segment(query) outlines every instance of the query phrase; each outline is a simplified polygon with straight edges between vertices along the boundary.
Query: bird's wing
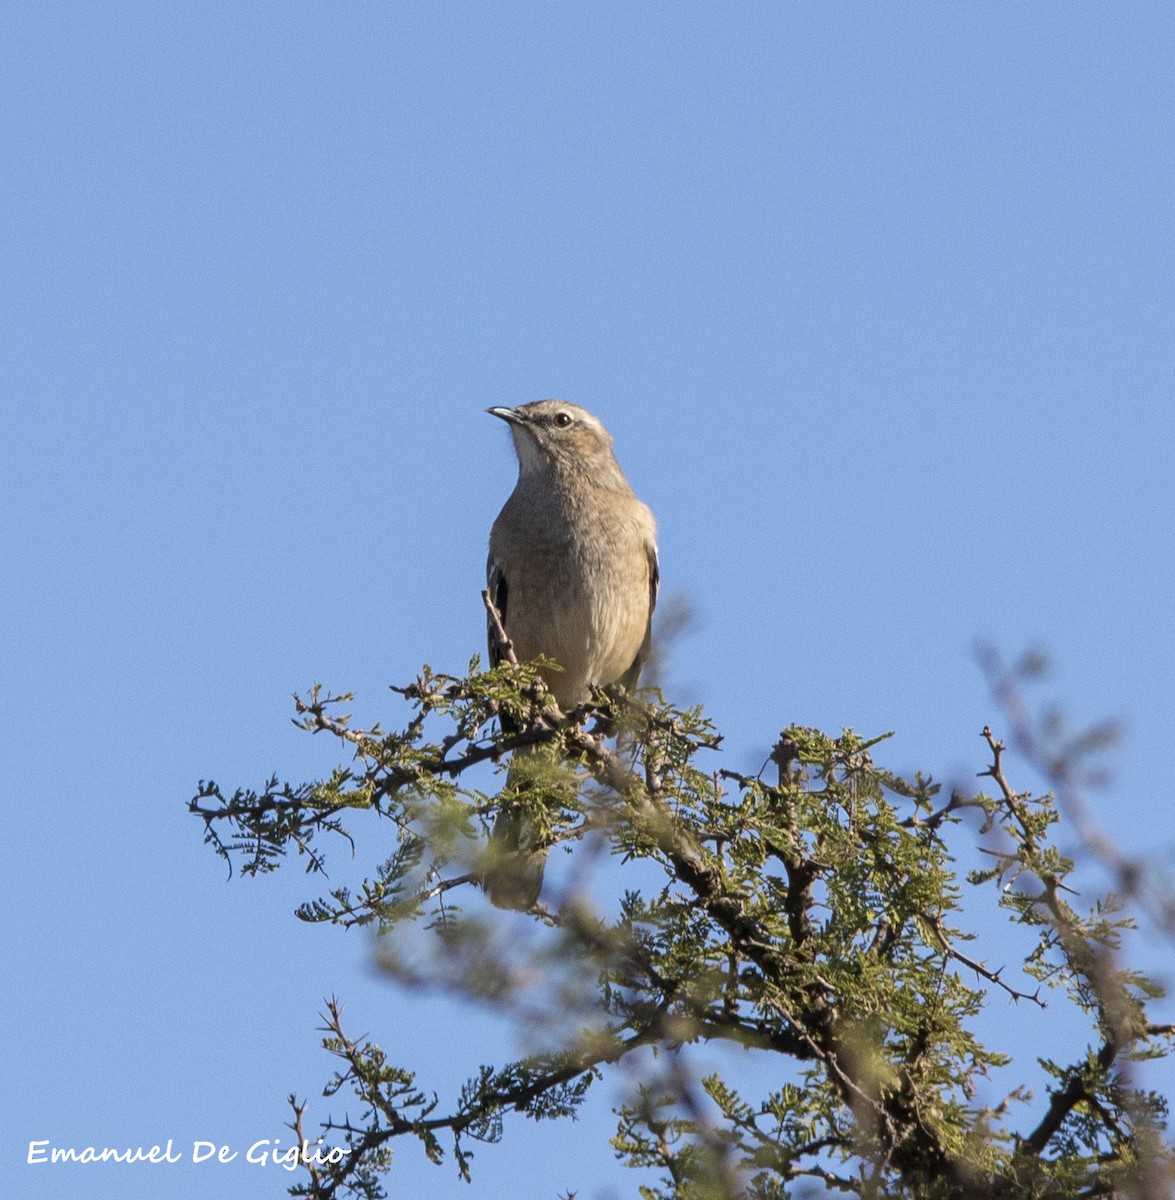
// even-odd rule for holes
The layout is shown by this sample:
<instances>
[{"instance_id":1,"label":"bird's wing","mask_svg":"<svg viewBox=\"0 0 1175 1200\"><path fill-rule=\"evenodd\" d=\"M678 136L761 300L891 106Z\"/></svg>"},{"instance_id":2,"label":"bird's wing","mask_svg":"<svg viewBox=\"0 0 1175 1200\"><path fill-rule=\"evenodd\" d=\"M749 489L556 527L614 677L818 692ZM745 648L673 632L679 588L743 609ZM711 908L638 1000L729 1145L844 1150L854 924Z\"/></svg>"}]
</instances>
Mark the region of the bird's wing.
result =
<instances>
[{"instance_id":1,"label":"bird's wing","mask_svg":"<svg viewBox=\"0 0 1175 1200\"><path fill-rule=\"evenodd\" d=\"M507 608L508 590L506 578L500 563L491 554L487 560L487 585L492 602L505 629L507 620ZM501 661L501 650L492 619L487 612L487 635L489 659L491 667L497 666Z\"/></svg>"},{"instance_id":2,"label":"bird's wing","mask_svg":"<svg viewBox=\"0 0 1175 1200\"><path fill-rule=\"evenodd\" d=\"M656 543L650 542L647 548L649 580L649 592L648 613L645 633L642 643L632 664L619 681L629 691L635 689L642 669L649 655L651 648L651 635L652 621L659 590L659 561Z\"/></svg>"}]
</instances>

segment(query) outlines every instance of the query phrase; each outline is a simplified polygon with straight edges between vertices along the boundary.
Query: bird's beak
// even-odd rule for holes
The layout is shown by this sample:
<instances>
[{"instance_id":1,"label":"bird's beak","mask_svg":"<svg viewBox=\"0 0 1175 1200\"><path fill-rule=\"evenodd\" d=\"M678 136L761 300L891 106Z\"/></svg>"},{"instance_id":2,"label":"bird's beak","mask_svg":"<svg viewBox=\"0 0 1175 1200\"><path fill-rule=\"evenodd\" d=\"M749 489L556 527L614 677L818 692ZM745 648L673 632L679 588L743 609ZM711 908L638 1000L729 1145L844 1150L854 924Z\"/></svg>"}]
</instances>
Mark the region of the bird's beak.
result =
<instances>
[{"instance_id":1,"label":"bird's beak","mask_svg":"<svg viewBox=\"0 0 1175 1200\"><path fill-rule=\"evenodd\" d=\"M506 407L491 407L484 410L488 413L502 419L513 426L520 426L525 423L524 419L518 414L516 410Z\"/></svg>"}]
</instances>

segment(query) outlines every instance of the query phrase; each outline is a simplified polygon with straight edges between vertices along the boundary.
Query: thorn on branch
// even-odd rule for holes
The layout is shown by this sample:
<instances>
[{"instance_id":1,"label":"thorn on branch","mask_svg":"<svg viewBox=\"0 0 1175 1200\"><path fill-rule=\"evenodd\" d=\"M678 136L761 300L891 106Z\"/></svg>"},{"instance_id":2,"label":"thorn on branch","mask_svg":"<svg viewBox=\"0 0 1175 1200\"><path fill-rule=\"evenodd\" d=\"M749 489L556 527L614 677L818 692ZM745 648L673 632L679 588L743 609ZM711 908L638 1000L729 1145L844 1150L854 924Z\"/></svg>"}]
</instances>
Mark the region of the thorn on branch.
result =
<instances>
[{"instance_id":1,"label":"thorn on branch","mask_svg":"<svg viewBox=\"0 0 1175 1200\"><path fill-rule=\"evenodd\" d=\"M482 590L481 594L495 640L496 657L500 660L504 660L514 665L519 665L513 644L505 629L501 615L493 601L488 588Z\"/></svg>"}]
</instances>

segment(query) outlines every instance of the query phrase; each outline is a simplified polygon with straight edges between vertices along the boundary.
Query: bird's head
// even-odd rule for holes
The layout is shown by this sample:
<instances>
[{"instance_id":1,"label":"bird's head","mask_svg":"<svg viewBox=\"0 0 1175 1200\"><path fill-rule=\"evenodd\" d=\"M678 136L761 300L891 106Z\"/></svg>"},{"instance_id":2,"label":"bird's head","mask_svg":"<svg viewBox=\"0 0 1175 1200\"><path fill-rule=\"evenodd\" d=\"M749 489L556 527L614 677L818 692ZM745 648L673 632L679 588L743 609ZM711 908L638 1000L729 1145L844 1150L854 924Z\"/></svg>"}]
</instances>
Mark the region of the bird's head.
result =
<instances>
[{"instance_id":1,"label":"bird's head","mask_svg":"<svg viewBox=\"0 0 1175 1200\"><path fill-rule=\"evenodd\" d=\"M547 399L514 407L492 407L486 410L510 424L522 476L554 470L585 471L598 474L616 469L611 436L599 420L581 407L561 400Z\"/></svg>"}]
</instances>

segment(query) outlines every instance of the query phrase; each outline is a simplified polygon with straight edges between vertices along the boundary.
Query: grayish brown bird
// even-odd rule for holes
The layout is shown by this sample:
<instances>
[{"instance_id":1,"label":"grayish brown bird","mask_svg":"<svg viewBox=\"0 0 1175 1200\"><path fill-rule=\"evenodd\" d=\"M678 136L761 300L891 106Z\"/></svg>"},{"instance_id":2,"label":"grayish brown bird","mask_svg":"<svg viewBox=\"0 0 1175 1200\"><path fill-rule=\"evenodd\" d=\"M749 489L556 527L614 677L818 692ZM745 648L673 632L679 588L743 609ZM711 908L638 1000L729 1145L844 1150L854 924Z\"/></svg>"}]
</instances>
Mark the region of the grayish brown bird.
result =
<instances>
[{"instance_id":1,"label":"grayish brown bird","mask_svg":"<svg viewBox=\"0 0 1175 1200\"><path fill-rule=\"evenodd\" d=\"M489 591L520 663L544 654L561 667L544 678L561 709L567 711L588 699L591 685L634 687L649 651L651 622L659 580L654 518L632 490L613 454L611 436L598 419L579 406L554 399L486 410L510 424L519 465L518 483L491 528L487 569ZM533 845L534 833L521 813L503 806L494 822L491 866L483 874L483 886L497 907L526 910L538 902L547 850ZM498 643L491 624L489 642L491 663L498 663Z\"/></svg>"}]
</instances>

